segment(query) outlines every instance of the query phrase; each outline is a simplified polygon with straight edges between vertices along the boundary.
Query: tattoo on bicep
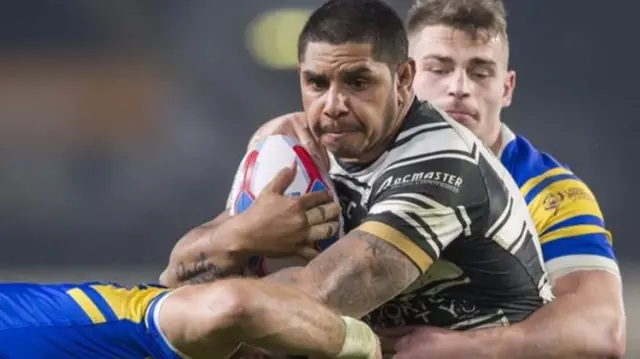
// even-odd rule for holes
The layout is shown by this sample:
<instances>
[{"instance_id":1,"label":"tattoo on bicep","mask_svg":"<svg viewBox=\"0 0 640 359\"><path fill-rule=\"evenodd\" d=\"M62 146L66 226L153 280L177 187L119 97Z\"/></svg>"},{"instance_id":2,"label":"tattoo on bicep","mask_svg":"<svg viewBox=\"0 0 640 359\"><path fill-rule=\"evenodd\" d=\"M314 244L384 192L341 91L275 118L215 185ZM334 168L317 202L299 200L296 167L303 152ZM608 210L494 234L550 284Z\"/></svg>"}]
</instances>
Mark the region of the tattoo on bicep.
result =
<instances>
[{"instance_id":1,"label":"tattoo on bicep","mask_svg":"<svg viewBox=\"0 0 640 359\"><path fill-rule=\"evenodd\" d=\"M377 238L375 238L371 236L366 236L365 240L367 244L367 250L372 253L373 257L377 256L383 252L384 248L385 242Z\"/></svg>"},{"instance_id":2,"label":"tattoo on bicep","mask_svg":"<svg viewBox=\"0 0 640 359\"><path fill-rule=\"evenodd\" d=\"M188 267L182 262L179 263L176 271L176 276L181 285L196 284L214 282L215 280L239 273L226 273L214 264L208 261L204 253L200 253L198 260Z\"/></svg>"},{"instance_id":3,"label":"tattoo on bicep","mask_svg":"<svg viewBox=\"0 0 640 359\"><path fill-rule=\"evenodd\" d=\"M329 249L311 262L310 267L313 277L313 282L323 288L321 296L329 306L347 315L362 316L398 295L415 281L420 276L420 270L406 255L392 245L381 239L365 232L354 230L346 237L337 242L333 250Z\"/></svg>"}]
</instances>

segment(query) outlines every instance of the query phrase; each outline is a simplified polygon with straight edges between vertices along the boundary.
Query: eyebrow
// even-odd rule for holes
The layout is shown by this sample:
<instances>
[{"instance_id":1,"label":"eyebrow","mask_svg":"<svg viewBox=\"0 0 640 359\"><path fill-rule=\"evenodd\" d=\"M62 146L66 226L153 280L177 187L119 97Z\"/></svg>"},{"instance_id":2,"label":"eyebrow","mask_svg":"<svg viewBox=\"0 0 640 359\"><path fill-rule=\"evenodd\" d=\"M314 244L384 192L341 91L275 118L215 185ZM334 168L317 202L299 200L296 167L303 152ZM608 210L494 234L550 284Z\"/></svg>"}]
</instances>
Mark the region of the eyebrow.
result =
<instances>
[{"instance_id":1,"label":"eyebrow","mask_svg":"<svg viewBox=\"0 0 640 359\"><path fill-rule=\"evenodd\" d=\"M342 71L341 75L345 77L359 77L370 76L372 73L371 69L367 67L363 66L359 67L358 67Z\"/></svg>"},{"instance_id":2,"label":"eyebrow","mask_svg":"<svg viewBox=\"0 0 640 359\"><path fill-rule=\"evenodd\" d=\"M310 70L304 70L303 69L302 74L305 79L311 79L326 78L326 76L318 73L316 73Z\"/></svg>"},{"instance_id":3,"label":"eyebrow","mask_svg":"<svg viewBox=\"0 0 640 359\"><path fill-rule=\"evenodd\" d=\"M361 77L368 76L372 75L373 72L370 68L363 66L359 67L348 69L344 70L340 72L340 77L347 78ZM323 74L315 72L311 70L303 70L302 74L305 79L320 79L327 78L327 76Z\"/></svg>"},{"instance_id":4,"label":"eyebrow","mask_svg":"<svg viewBox=\"0 0 640 359\"><path fill-rule=\"evenodd\" d=\"M470 63L473 65L477 65L496 66L497 64L495 61L488 58L476 56L476 57L471 58ZM448 63L452 63L454 62L452 58L448 56L436 55L428 55L424 56L422 60L436 60L440 62Z\"/></svg>"}]
</instances>

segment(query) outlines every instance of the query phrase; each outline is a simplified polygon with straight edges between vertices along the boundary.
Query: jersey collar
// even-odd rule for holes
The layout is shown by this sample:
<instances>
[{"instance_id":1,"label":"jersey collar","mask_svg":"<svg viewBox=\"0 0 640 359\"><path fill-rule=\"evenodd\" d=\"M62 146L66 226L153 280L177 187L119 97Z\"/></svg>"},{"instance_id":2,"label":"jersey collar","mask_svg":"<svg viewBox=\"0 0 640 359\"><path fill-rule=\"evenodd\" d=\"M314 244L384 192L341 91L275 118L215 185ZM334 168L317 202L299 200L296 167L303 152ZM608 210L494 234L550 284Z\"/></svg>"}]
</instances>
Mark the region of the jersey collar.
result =
<instances>
[{"instance_id":1,"label":"jersey collar","mask_svg":"<svg viewBox=\"0 0 640 359\"><path fill-rule=\"evenodd\" d=\"M499 159L501 158L504 150L511 141L515 140L516 136L514 132L503 123L502 122L500 132L501 130L500 137L501 145L499 150L497 154L496 155Z\"/></svg>"}]
</instances>

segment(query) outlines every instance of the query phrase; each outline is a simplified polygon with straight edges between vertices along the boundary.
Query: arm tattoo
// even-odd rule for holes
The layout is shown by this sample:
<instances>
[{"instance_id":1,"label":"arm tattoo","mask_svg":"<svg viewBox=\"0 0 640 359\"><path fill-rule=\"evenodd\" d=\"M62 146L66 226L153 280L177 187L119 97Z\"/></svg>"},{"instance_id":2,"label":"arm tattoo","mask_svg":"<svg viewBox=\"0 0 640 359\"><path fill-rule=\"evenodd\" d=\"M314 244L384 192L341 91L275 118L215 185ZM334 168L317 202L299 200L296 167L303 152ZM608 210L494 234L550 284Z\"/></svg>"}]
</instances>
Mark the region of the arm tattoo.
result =
<instances>
[{"instance_id":1,"label":"arm tattoo","mask_svg":"<svg viewBox=\"0 0 640 359\"><path fill-rule=\"evenodd\" d=\"M308 276L301 280L297 281L289 276L300 272L278 272L272 276L272 280L299 287L325 304L344 315L361 317L398 295L415 281L420 276L420 270L406 255L387 242L373 235L362 231L354 230L334 244L307 265L305 271Z\"/></svg>"},{"instance_id":2,"label":"arm tattoo","mask_svg":"<svg viewBox=\"0 0 640 359\"><path fill-rule=\"evenodd\" d=\"M186 265L182 262L179 263L176 270L176 279L183 285L209 283L225 277L240 273L226 273L213 263L208 262L204 253L200 253L198 260L189 266Z\"/></svg>"}]
</instances>

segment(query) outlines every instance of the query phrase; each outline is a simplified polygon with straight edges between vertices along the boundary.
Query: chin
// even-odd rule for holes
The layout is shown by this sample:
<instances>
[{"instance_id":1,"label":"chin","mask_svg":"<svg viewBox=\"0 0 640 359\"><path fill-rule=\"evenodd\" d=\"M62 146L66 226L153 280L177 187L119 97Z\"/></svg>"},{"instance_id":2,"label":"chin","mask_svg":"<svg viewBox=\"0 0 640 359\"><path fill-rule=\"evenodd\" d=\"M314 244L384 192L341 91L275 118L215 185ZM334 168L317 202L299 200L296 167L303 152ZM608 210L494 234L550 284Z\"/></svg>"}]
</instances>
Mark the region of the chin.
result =
<instances>
[{"instance_id":1,"label":"chin","mask_svg":"<svg viewBox=\"0 0 640 359\"><path fill-rule=\"evenodd\" d=\"M337 147L335 148L328 148L328 149L334 156L335 157L339 159L354 160L358 160L361 156L362 155L361 151L355 149L351 147Z\"/></svg>"}]
</instances>

